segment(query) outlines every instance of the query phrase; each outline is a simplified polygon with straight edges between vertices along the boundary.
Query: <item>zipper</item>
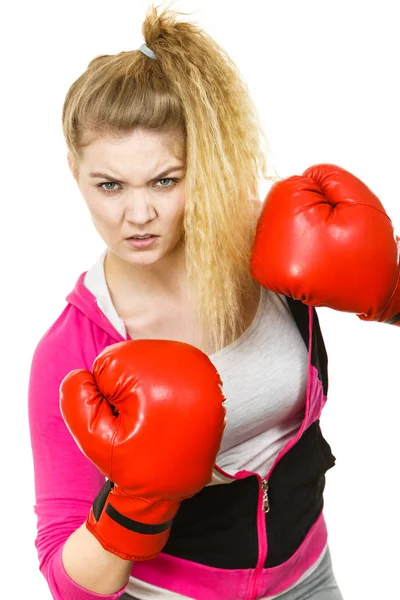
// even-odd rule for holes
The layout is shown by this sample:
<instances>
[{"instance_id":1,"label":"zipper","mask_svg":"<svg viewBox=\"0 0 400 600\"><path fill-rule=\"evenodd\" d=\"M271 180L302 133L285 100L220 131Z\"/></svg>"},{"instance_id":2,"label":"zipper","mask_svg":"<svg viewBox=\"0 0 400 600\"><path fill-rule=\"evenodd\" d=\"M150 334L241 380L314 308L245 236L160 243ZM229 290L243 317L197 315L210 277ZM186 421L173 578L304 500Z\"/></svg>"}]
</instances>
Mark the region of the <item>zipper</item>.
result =
<instances>
[{"instance_id":1,"label":"zipper","mask_svg":"<svg viewBox=\"0 0 400 600\"><path fill-rule=\"evenodd\" d=\"M306 400L305 411L303 421L297 433L286 445L281 451L276 458L268 473L264 478L257 474L251 473L257 476L260 485L257 515L258 553L258 561L254 572L253 583L247 600L257 600L257 590L267 556L268 550L268 545L266 525L266 514L270 512L269 491L269 479L273 471L278 463L282 458L297 442L305 429L310 408L311 384L310 386L311 379L310 374L312 345L313 323L313 318L312 307L309 307L309 333L308 356L307 379Z\"/></svg>"},{"instance_id":2,"label":"zipper","mask_svg":"<svg viewBox=\"0 0 400 600\"><path fill-rule=\"evenodd\" d=\"M270 511L270 507L268 494L269 484L268 480L264 478L264 479L261 480L261 487L263 494L262 510L264 513L268 513Z\"/></svg>"},{"instance_id":3,"label":"zipper","mask_svg":"<svg viewBox=\"0 0 400 600\"><path fill-rule=\"evenodd\" d=\"M257 590L267 556L268 550L268 545L266 525L266 514L270 512L269 487L269 478L278 463L282 458L297 442L304 430L308 411L309 401L307 399L304 419L296 435L289 441L276 458L267 475L264 477L254 472L244 470L239 472L234 476L227 473L217 465L213 468L226 477L234 480L243 479L250 476L256 476L259 482L259 495L257 509L257 526L258 548L258 558L253 577L251 588L246 600L257 600Z\"/></svg>"},{"instance_id":4,"label":"zipper","mask_svg":"<svg viewBox=\"0 0 400 600\"><path fill-rule=\"evenodd\" d=\"M266 519L265 515L270 511L270 506L268 493L269 489L269 484L268 479L257 475L260 487L259 492L259 498L257 514L258 553L258 560L255 569L251 590L249 594L249 600L255 600L257 597L257 588L264 566L268 550L268 545L266 527Z\"/></svg>"}]
</instances>

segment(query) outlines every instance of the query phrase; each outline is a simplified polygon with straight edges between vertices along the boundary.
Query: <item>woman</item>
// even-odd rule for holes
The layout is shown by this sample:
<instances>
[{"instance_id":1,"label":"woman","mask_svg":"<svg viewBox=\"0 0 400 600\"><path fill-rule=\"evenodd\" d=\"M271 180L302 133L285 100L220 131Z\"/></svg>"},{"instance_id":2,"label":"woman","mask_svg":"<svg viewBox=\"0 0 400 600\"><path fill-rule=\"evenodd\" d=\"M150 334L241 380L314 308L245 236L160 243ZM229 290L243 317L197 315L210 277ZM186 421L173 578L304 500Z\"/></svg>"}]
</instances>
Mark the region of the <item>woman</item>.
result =
<instances>
[{"instance_id":1,"label":"woman","mask_svg":"<svg viewBox=\"0 0 400 600\"><path fill-rule=\"evenodd\" d=\"M233 62L211 38L192 24L178 21L173 11L158 12L151 7L142 28L146 44L136 51L96 57L68 91L63 108L63 129L68 149L68 162L106 249L94 266L79 277L64 310L38 343L32 362L29 395L31 438L34 458L38 531L36 542L42 572L54 598L85 600L127 598L257 599L262 598L333 600L341 598L332 570L322 509L325 472L334 465L334 458L320 431L319 417L327 396L327 358L316 312L298 301L261 287L249 273L250 254L261 205L258 196L259 175L267 178L262 144L263 136L254 106ZM87 526L87 516L104 486L104 474L80 450L60 412L60 386L70 372L79 368L90 372L94 361L105 349L125 340L157 340L184 342L206 354L222 378L228 418L211 483L181 503L164 546L152 560L131 561L105 548Z\"/></svg>"}]
</instances>

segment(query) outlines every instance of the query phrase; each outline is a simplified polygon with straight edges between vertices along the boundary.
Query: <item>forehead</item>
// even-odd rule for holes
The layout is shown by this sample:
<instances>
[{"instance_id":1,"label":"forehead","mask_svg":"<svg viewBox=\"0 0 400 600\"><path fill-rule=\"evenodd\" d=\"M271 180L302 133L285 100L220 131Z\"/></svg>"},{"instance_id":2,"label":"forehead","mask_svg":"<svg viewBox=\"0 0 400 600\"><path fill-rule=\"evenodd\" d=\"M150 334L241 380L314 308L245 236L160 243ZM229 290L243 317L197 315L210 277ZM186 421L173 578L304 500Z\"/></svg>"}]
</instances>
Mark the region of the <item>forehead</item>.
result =
<instances>
[{"instance_id":1,"label":"forehead","mask_svg":"<svg viewBox=\"0 0 400 600\"><path fill-rule=\"evenodd\" d=\"M81 168L85 171L106 171L120 177L136 174L140 176L146 176L174 164L184 164L184 146L182 136L177 132L154 132L137 128L132 133L116 136L111 135L94 138L82 151L81 160Z\"/></svg>"}]
</instances>

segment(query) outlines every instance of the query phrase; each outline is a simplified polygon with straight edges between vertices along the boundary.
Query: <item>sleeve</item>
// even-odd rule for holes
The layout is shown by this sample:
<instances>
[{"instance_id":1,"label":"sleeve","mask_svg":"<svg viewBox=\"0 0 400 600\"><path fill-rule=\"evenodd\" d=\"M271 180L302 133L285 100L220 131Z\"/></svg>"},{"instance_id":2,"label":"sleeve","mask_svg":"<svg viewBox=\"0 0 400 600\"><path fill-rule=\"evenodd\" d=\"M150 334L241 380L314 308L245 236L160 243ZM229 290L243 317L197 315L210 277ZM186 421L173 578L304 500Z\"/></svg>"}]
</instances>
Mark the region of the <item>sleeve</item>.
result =
<instances>
[{"instance_id":1,"label":"sleeve","mask_svg":"<svg viewBox=\"0 0 400 600\"><path fill-rule=\"evenodd\" d=\"M28 392L28 410L35 483L35 504L34 508L37 518L37 532L35 543L38 554L40 571L47 581L54 600L114 600L122 594L126 586L113 595L96 594L81 587L69 577L63 566L61 556L63 546L68 537L86 520L91 504L104 483L105 479L99 470L83 455L70 434L63 420L59 407L59 387L63 378L74 368L88 368L79 349L82 340L77 340L75 351L73 343L63 342L64 334L56 328L50 331L41 339L34 352L31 364Z\"/></svg>"}]
</instances>

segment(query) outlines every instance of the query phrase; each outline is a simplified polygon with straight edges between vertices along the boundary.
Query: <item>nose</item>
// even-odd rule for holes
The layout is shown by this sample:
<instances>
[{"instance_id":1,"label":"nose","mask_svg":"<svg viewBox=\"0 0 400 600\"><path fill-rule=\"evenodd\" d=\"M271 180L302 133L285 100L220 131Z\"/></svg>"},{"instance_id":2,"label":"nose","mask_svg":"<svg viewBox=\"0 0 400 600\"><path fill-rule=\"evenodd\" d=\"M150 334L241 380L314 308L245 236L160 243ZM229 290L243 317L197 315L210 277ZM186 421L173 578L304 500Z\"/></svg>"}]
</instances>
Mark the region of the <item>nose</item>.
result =
<instances>
[{"instance_id":1,"label":"nose","mask_svg":"<svg viewBox=\"0 0 400 600\"><path fill-rule=\"evenodd\" d=\"M127 201L125 209L125 219L139 225L145 224L154 219L157 215L157 213L150 197L146 190L133 190L127 197Z\"/></svg>"}]
</instances>

